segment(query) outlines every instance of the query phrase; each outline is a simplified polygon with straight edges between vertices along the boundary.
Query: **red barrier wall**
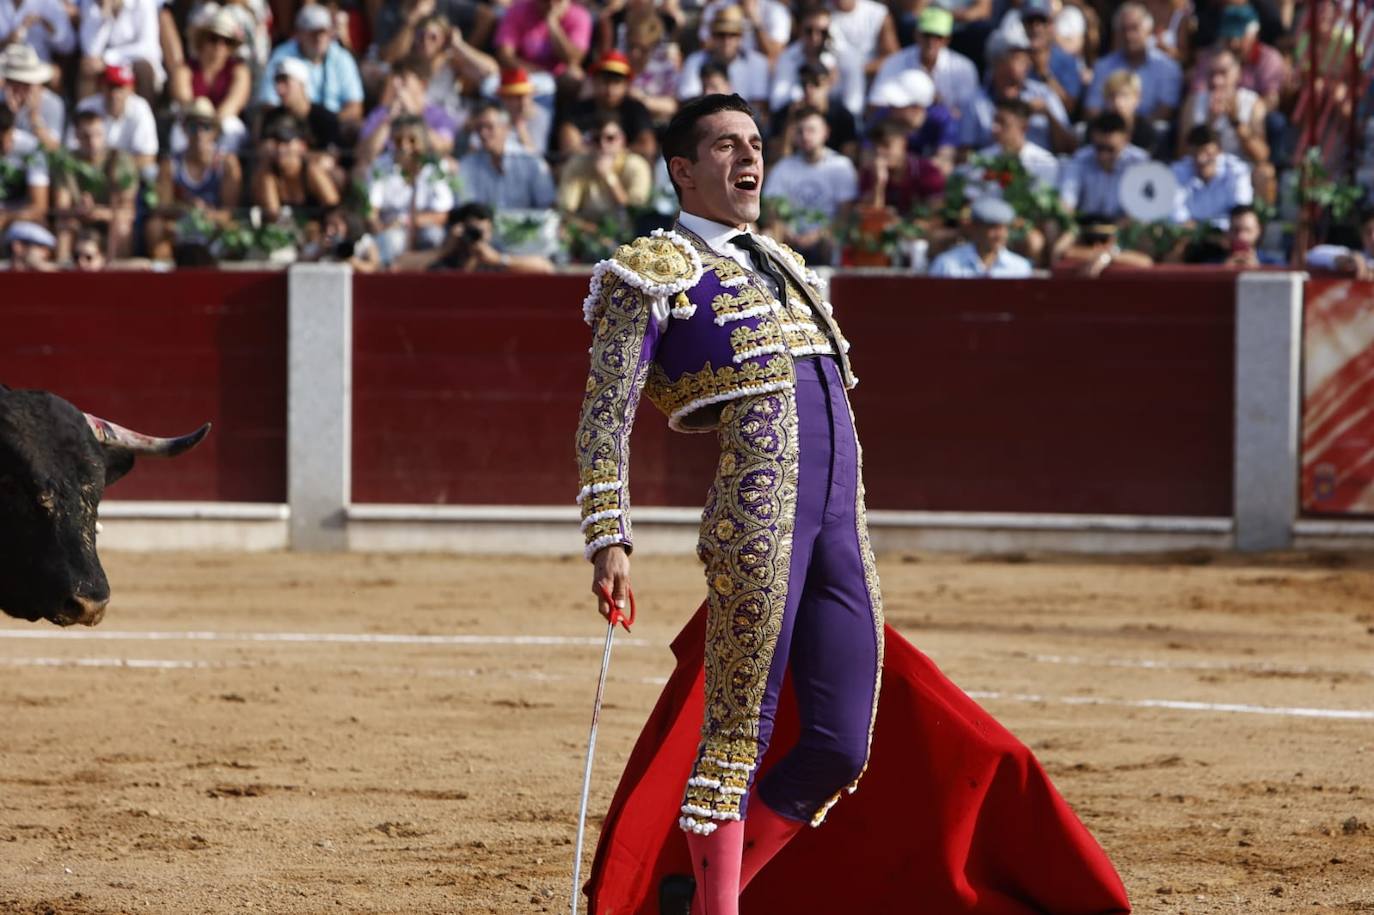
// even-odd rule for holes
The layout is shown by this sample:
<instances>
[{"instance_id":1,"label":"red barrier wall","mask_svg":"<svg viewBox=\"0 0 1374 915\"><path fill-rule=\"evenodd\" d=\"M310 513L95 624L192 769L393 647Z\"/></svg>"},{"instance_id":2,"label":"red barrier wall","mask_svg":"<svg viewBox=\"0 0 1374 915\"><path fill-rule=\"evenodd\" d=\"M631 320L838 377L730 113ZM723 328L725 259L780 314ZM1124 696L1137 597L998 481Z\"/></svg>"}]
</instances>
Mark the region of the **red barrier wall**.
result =
<instances>
[{"instance_id":1,"label":"red barrier wall","mask_svg":"<svg viewBox=\"0 0 1374 915\"><path fill-rule=\"evenodd\" d=\"M147 460L109 490L109 498L285 502L286 322L286 274L182 271L168 274L116 273L88 276L73 274L0 274L0 382L12 387L49 389L85 410L154 435L184 433L209 420L216 428L197 449L171 462Z\"/></svg>"},{"instance_id":2,"label":"red barrier wall","mask_svg":"<svg viewBox=\"0 0 1374 915\"><path fill-rule=\"evenodd\" d=\"M862 380L852 397L865 449L870 507L892 509L1230 515L1231 495L1234 276L1199 274L1125 279L980 282L853 276L836 278L831 293ZM355 279L354 492L355 501L496 504L570 504L576 488L572 440L584 380L589 331L581 321L583 278L414 275ZM635 432L633 490L636 504L697 506L703 498L714 460L714 436L670 434L647 402Z\"/></svg>"}]
</instances>

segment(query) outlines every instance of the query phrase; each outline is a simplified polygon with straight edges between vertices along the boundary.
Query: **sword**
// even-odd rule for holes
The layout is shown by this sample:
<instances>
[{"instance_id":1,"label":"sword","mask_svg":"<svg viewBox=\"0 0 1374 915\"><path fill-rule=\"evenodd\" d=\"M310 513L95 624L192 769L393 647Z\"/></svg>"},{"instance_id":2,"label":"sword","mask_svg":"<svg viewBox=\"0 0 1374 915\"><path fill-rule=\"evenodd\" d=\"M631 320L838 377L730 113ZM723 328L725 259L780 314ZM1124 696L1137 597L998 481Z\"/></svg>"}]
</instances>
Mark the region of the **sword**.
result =
<instances>
[{"instance_id":1,"label":"sword","mask_svg":"<svg viewBox=\"0 0 1374 915\"><path fill-rule=\"evenodd\" d=\"M577 915L581 883L580 878L591 777L599 717L602 706L604 689L607 677L616 625L621 624L628 633L637 616L633 592L628 590L629 614L627 619L621 611L609 590L603 585L600 592L610 609L600 674L596 692L588 743L576 840L571 902L571 915Z\"/></svg>"}]
</instances>

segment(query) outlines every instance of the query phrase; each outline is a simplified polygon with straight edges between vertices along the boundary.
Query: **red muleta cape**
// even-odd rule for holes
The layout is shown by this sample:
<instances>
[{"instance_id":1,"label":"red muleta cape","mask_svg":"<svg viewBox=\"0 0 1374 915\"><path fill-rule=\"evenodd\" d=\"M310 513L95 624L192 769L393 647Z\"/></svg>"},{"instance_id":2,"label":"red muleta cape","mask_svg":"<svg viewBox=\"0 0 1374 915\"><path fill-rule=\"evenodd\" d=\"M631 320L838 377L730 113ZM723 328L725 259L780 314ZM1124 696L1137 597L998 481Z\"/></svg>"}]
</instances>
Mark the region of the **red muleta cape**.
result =
<instances>
[{"instance_id":1,"label":"red muleta cape","mask_svg":"<svg viewBox=\"0 0 1374 915\"><path fill-rule=\"evenodd\" d=\"M869 765L857 792L835 804L820 829L805 828L759 875L741 897L744 915L839 913L843 915L1104 915L1131 912L1125 890L1106 854L1060 796L1030 750L943 675L929 659L888 626L881 696ZM606 817L588 885L588 915L658 915L657 887L664 874L691 874L684 835L677 825L678 810L698 745L703 709L703 655L706 611L704 605L671 644L678 663L632 752ZM798 719L789 687L785 689L764 771L796 741Z\"/></svg>"}]
</instances>

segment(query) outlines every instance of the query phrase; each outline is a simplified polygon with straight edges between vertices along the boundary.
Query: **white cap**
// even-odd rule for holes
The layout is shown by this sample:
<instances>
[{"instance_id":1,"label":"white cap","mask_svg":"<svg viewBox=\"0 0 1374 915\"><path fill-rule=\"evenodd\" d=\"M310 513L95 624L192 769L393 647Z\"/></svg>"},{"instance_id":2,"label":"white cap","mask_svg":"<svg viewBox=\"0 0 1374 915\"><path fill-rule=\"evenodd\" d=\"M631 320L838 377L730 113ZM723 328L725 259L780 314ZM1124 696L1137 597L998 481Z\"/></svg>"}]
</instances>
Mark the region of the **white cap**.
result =
<instances>
[{"instance_id":1,"label":"white cap","mask_svg":"<svg viewBox=\"0 0 1374 915\"><path fill-rule=\"evenodd\" d=\"M1066 39L1071 39L1084 36L1086 31L1086 19L1081 10L1075 6L1066 4L1054 19L1054 26L1056 34L1060 37Z\"/></svg>"},{"instance_id":2,"label":"white cap","mask_svg":"<svg viewBox=\"0 0 1374 915\"><path fill-rule=\"evenodd\" d=\"M56 248L56 239L48 229L37 223L29 221L16 221L11 224L5 236L6 241L20 241L52 249Z\"/></svg>"},{"instance_id":3,"label":"white cap","mask_svg":"<svg viewBox=\"0 0 1374 915\"><path fill-rule=\"evenodd\" d=\"M304 87L309 88L311 72L309 64L301 58L285 57L278 62L274 76L278 74L283 74L298 82Z\"/></svg>"},{"instance_id":4,"label":"white cap","mask_svg":"<svg viewBox=\"0 0 1374 915\"><path fill-rule=\"evenodd\" d=\"M333 24L331 14L325 6L317 3L311 3L300 9L295 18L295 29L302 31L314 31L330 29Z\"/></svg>"},{"instance_id":5,"label":"white cap","mask_svg":"<svg viewBox=\"0 0 1374 915\"><path fill-rule=\"evenodd\" d=\"M935 100L935 87L931 77L922 70L912 68L904 71L875 85L871 91L869 101L873 106L898 108L914 106L929 107Z\"/></svg>"},{"instance_id":6,"label":"white cap","mask_svg":"<svg viewBox=\"0 0 1374 915\"><path fill-rule=\"evenodd\" d=\"M984 53L987 60L994 61L999 59L1011 50L1029 50L1031 46L1028 35L1019 15L1015 16L1008 15L1003 21L1000 27L993 31L986 41Z\"/></svg>"}]
</instances>

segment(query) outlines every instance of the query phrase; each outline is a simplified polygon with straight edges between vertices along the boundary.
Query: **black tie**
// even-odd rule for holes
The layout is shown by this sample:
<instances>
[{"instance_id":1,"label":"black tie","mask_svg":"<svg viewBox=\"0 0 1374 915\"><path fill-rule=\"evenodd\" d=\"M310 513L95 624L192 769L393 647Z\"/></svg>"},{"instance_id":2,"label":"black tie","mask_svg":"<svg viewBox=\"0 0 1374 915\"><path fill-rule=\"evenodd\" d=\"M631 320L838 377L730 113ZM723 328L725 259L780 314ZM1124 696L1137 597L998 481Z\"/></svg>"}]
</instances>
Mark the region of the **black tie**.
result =
<instances>
[{"instance_id":1,"label":"black tie","mask_svg":"<svg viewBox=\"0 0 1374 915\"><path fill-rule=\"evenodd\" d=\"M777 296L785 306L788 296L785 270L755 236L746 232L732 237L728 240L738 247L748 252L757 270L776 284Z\"/></svg>"}]
</instances>

